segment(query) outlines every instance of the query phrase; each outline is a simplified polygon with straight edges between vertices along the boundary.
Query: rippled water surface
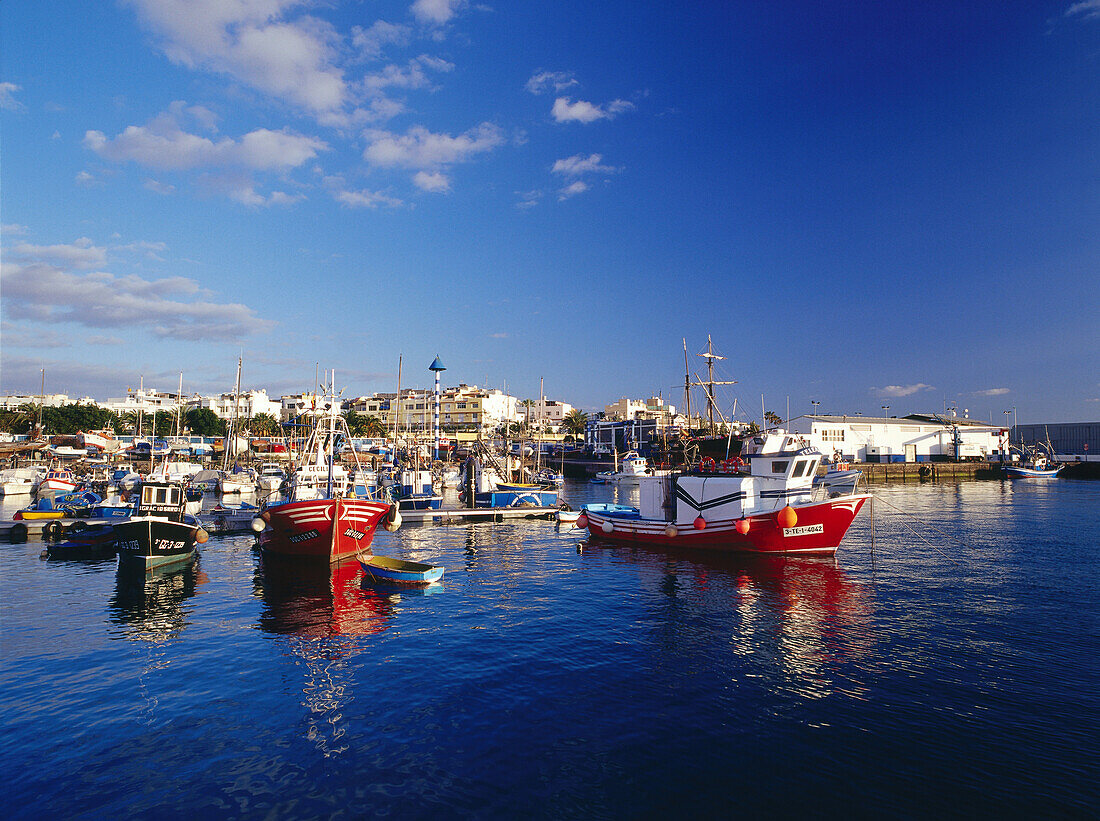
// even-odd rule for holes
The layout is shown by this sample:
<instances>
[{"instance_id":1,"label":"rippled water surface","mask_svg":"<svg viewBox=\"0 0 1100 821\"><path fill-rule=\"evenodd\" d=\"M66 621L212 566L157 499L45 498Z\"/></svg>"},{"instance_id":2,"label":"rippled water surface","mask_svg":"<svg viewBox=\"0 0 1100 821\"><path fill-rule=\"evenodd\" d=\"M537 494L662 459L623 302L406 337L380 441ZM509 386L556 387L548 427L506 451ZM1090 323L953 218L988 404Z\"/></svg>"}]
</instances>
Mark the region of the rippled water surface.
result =
<instances>
[{"instance_id":1,"label":"rippled water surface","mask_svg":"<svg viewBox=\"0 0 1100 821\"><path fill-rule=\"evenodd\" d=\"M1094 815L1098 812L1100 483L1063 481L878 487L873 515L865 507L835 560L719 558L594 545L545 521L405 528L376 538L375 552L445 564L444 582L423 591L396 591L363 584L358 565L314 571L263 565L248 536L212 538L189 568L142 577L118 574L114 561L43 561L40 541L0 546L0 754L10 815L19 818L120 816L278 818L389 816L557 817L820 814L835 816L1013 814ZM629 490L570 484L568 501L632 499Z\"/></svg>"}]
</instances>

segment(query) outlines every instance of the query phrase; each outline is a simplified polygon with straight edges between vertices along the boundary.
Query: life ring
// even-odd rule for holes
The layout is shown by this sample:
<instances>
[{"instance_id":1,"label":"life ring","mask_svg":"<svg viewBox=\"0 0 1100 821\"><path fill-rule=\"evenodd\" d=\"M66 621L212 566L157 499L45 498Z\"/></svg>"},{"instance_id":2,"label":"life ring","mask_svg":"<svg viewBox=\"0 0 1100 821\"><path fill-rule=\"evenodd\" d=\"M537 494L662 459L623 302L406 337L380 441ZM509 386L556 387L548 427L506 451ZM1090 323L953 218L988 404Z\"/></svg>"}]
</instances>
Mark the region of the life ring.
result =
<instances>
[{"instance_id":1,"label":"life ring","mask_svg":"<svg viewBox=\"0 0 1100 821\"><path fill-rule=\"evenodd\" d=\"M49 540L61 538L63 531L63 526L60 521L50 521L45 524L42 531L43 538Z\"/></svg>"},{"instance_id":2,"label":"life ring","mask_svg":"<svg viewBox=\"0 0 1100 821\"><path fill-rule=\"evenodd\" d=\"M723 460L720 464L720 469L722 473L732 473L737 471L738 467L734 459L733 458Z\"/></svg>"},{"instance_id":3,"label":"life ring","mask_svg":"<svg viewBox=\"0 0 1100 821\"><path fill-rule=\"evenodd\" d=\"M699 467L700 471L707 472L713 472L716 466L715 459L708 457L701 460Z\"/></svg>"}]
</instances>

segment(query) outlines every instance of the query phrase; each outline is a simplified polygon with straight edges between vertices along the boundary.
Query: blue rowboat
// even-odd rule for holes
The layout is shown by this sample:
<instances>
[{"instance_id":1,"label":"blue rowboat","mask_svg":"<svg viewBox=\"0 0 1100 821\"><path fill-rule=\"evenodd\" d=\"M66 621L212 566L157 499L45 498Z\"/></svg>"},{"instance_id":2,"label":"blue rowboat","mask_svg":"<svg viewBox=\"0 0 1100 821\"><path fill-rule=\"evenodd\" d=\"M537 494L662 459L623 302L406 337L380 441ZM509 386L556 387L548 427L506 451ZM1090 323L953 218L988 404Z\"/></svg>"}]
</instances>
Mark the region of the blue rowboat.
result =
<instances>
[{"instance_id":1,"label":"blue rowboat","mask_svg":"<svg viewBox=\"0 0 1100 821\"><path fill-rule=\"evenodd\" d=\"M370 556L358 555L358 560L360 565L367 574L378 581L403 584L429 584L442 578L444 571L443 566L435 566L423 563L414 562L378 555Z\"/></svg>"}]
</instances>

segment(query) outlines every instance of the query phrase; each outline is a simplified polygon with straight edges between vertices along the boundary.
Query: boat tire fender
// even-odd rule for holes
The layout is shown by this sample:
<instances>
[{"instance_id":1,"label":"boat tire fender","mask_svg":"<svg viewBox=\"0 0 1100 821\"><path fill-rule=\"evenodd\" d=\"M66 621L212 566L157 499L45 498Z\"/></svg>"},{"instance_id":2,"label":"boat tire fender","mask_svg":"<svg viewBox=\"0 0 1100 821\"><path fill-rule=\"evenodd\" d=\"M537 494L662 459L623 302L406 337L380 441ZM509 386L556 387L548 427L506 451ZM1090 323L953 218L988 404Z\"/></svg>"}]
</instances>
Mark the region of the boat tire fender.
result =
<instances>
[{"instance_id":1,"label":"boat tire fender","mask_svg":"<svg viewBox=\"0 0 1100 821\"><path fill-rule=\"evenodd\" d=\"M28 531L27 525L22 522L16 522L9 531L9 539L12 543L23 542L27 541Z\"/></svg>"}]
</instances>

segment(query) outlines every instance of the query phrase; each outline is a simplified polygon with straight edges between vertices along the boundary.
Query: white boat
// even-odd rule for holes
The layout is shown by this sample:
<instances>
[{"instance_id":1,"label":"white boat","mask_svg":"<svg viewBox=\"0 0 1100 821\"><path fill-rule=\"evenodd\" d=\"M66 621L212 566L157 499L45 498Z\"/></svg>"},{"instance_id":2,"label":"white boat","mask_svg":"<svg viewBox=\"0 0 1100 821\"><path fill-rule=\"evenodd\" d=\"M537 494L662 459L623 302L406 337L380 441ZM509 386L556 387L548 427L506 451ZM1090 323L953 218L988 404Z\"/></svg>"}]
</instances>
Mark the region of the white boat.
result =
<instances>
[{"instance_id":1,"label":"white boat","mask_svg":"<svg viewBox=\"0 0 1100 821\"><path fill-rule=\"evenodd\" d=\"M261 492L267 493L279 490L282 486L286 479L286 475L280 463L266 462L261 464L260 470L256 480L256 485Z\"/></svg>"},{"instance_id":2,"label":"white boat","mask_svg":"<svg viewBox=\"0 0 1100 821\"><path fill-rule=\"evenodd\" d=\"M0 471L0 496L31 495L37 489L44 473L41 469L31 468L15 468Z\"/></svg>"},{"instance_id":3,"label":"white boat","mask_svg":"<svg viewBox=\"0 0 1100 821\"><path fill-rule=\"evenodd\" d=\"M670 475L671 471L667 470L656 470L648 466L647 460L635 451L629 451L623 456L620 465L616 452L616 464L614 470L598 472L596 477L606 482L635 482L644 478L660 477Z\"/></svg>"},{"instance_id":4,"label":"white boat","mask_svg":"<svg viewBox=\"0 0 1100 821\"><path fill-rule=\"evenodd\" d=\"M247 469L236 470L229 472L223 471L220 479L219 488L222 495L228 495L255 492L257 485L257 478L254 471Z\"/></svg>"},{"instance_id":5,"label":"white boat","mask_svg":"<svg viewBox=\"0 0 1100 821\"><path fill-rule=\"evenodd\" d=\"M172 462L165 461L154 469L145 478L150 481L155 481L175 483L184 483L198 473L203 470L202 466L196 463L176 461Z\"/></svg>"}]
</instances>

